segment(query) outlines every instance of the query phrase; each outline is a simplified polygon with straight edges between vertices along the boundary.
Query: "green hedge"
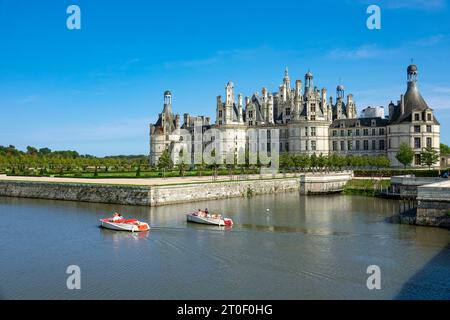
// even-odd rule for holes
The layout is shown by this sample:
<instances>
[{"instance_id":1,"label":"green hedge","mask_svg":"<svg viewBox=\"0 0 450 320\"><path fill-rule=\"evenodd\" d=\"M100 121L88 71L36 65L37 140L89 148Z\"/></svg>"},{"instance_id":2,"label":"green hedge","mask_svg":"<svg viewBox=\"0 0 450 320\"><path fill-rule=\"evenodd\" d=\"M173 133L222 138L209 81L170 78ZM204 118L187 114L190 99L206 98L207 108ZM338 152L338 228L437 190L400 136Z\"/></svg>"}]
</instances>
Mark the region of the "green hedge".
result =
<instances>
[{"instance_id":1,"label":"green hedge","mask_svg":"<svg viewBox=\"0 0 450 320\"><path fill-rule=\"evenodd\" d=\"M355 177L389 177L401 175L414 175L417 177L439 177L441 172L445 172L445 170L425 170L403 169L385 169L381 170L355 170L354 173Z\"/></svg>"}]
</instances>

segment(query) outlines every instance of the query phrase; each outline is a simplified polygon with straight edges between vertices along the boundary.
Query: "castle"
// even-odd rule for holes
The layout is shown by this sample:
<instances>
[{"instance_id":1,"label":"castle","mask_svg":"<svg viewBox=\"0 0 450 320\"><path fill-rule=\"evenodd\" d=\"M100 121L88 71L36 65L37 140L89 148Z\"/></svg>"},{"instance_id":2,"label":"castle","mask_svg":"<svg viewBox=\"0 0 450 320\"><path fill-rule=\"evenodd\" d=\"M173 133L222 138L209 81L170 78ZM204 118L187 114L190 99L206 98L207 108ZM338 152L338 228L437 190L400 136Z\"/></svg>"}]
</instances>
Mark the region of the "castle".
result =
<instances>
[{"instance_id":1,"label":"castle","mask_svg":"<svg viewBox=\"0 0 450 320\"><path fill-rule=\"evenodd\" d=\"M155 124L150 125L150 163L155 166L163 151L179 148L181 141L179 132L181 128L194 135L194 126L201 125L203 132L211 128L220 130L222 138L224 153L234 154L243 149L248 149L247 131L252 128L267 129L279 129L279 153L329 155L334 153L342 155L376 156L383 155L389 158L393 167L401 166L396 157L401 143L408 143L415 151L414 167L421 167L421 159L420 154L424 147L433 147L438 153L440 146L440 125L431 109L420 94L418 86L418 69L415 64L407 67L407 91L395 105L392 101L388 106L389 113L388 117L384 117L383 109L368 107L362 112L362 116L358 118L356 105L352 94L345 95L344 85L338 85L336 89L336 99L327 98L327 88L318 89L314 84L314 75L309 71L305 74L304 83L297 79L293 88L287 67L283 80L277 92L270 93L266 87L249 97L238 94L236 102L234 83L230 81L225 88L225 97L217 96L215 125L210 123L210 118L204 116L194 117L184 113L183 125L178 114L174 115L172 109L172 94L167 90L164 95L164 108Z\"/></svg>"}]
</instances>

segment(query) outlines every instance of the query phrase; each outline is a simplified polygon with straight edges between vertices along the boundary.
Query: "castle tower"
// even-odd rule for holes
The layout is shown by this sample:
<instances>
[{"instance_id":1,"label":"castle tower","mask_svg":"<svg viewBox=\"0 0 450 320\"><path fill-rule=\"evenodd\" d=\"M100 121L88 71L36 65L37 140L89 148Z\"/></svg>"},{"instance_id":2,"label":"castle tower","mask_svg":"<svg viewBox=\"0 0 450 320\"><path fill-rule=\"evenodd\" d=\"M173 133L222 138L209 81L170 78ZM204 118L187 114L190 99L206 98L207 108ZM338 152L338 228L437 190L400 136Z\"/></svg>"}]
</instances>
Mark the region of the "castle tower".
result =
<instances>
[{"instance_id":1,"label":"castle tower","mask_svg":"<svg viewBox=\"0 0 450 320\"><path fill-rule=\"evenodd\" d=\"M234 93L234 86L233 82L229 81L225 88L226 90L226 98L224 114L224 124L229 124L232 120L232 113L233 105L235 100Z\"/></svg>"},{"instance_id":2,"label":"castle tower","mask_svg":"<svg viewBox=\"0 0 450 320\"><path fill-rule=\"evenodd\" d=\"M267 117L267 121L269 124L273 124L274 122L274 97L271 93L268 97L268 101L267 105L268 112Z\"/></svg>"},{"instance_id":3,"label":"castle tower","mask_svg":"<svg viewBox=\"0 0 450 320\"><path fill-rule=\"evenodd\" d=\"M309 70L305 75L305 96L309 96L310 93L313 93L313 75Z\"/></svg>"},{"instance_id":4,"label":"castle tower","mask_svg":"<svg viewBox=\"0 0 450 320\"><path fill-rule=\"evenodd\" d=\"M244 122L243 115L243 98L241 93L239 93L238 96L238 121L239 123L243 123Z\"/></svg>"},{"instance_id":5,"label":"castle tower","mask_svg":"<svg viewBox=\"0 0 450 320\"><path fill-rule=\"evenodd\" d=\"M327 99L327 89L325 88L324 87L321 91L321 107L324 115L324 119L327 120L328 116Z\"/></svg>"},{"instance_id":6,"label":"castle tower","mask_svg":"<svg viewBox=\"0 0 450 320\"><path fill-rule=\"evenodd\" d=\"M336 91L336 95L337 99L344 99L345 93L345 89L343 85L341 83L339 86L338 84Z\"/></svg>"},{"instance_id":7,"label":"castle tower","mask_svg":"<svg viewBox=\"0 0 450 320\"><path fill-rule=\"evenodd\" d=\"M348 95L347 96L347 103L346 107L347 117L348 119L352 119L356 118L356 108L355 104L353 100L353 96L354 95L350 94Z\"/></svg>"},{"instance_id":8,"label":"castle tower","mask_svg":"<svg viewBox=\"0 0 450 320\"><path fill-rule=\"evenodd\" d=\"M234 86L233 82L229 81L225 88L226 90L226 103L225 101L226 106L232 106L234 102Z\"/></svg>"},{"instance_id":9,"label":"castle tower","mask_svg":"<svg viewBox=\"0 0 450 320\"><path fill-rule=\"evenodd\" d=\"M290 94L291 88L291 84L289 74L288 67L286 67L285 70L285 75L283 81L283 83L285 86L288 94Z\"/></svg>"},{"instance_id":10,"label":"castle tower","mask_svg":"<svg viewBox=\"0 0 450 320\"><path fill-rule=\"evenodd\" d=\"M172 95L170 91L165 91L164 96L164 113L172 113Z\"/></svg>"}]
</instances>

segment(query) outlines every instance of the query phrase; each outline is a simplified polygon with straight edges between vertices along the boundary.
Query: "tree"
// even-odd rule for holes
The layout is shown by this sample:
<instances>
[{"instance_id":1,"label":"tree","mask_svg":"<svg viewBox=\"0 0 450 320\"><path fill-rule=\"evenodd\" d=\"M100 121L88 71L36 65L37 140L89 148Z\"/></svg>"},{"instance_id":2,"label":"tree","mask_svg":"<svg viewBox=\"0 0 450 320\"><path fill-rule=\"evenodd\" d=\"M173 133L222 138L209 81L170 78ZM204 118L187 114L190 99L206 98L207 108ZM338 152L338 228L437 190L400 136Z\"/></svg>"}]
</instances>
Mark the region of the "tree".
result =
<instances>
[{"instance_id":1,"label":"tree","mask_svg":"<svg viewBox=\"0 0 450 320\"><path fill-rule=\"evenodd\" d=\"M439 153L430 146L430 147L425 148L421 153L421 161L422 163L427 165L430 170L431 168L431 166L436 163L439 162Z\"/></svg>"},{"instance_id":2,"label":"tree","mask_svg":"<svg viewBox=\"0 0 450 320\"><path fill-rule=\"evenodd\" d=\"M44 156L51 154L51 149L47 148L42 148L40 149L39 150L39 155Z\"/></svg>"},{"instance_id":3,"label":"tree","mask_svg":"<svg viewBox=\"0 0 450 320\"><path fill-rule=\"evenodd\" d=\"M168 149L165 149L161 155L158 162L158 168L163 170L172 169L173 165L173 162L170 156Z\"/></svg>"},{"instance_id":4,"label":"tree","mask_svg":"<svg viewBox=\"0 0 450 320\"><path fill-rule=\"evenodd\" d=\"M413 149L406 143L401 143L399 150L396 155L396 159L402 164L403 164L405 168L412 163L415 154Z\"/></svg>"},{"instance_id":5,"label":"tree","mask_svg":"<svg viewBox=\"0 0 450 320\"><path fill-rule=\"evenodd\" d=\"M27 146L27 154L33 156L33 155L37 155L38 154L38 150L36 148L29 146Z\"/></svg>"},{"instance_id":6,"label":"tree","mask_svg":"<svg viewBox=\"0 0 450 320\"><path fill-rule=\"evenodd\" d=\"M136 177L140 177L141 175L141 165L139 164L136 171ZM106 167L107 169L107 166Z\"/></svg>"},{"instance_id":7,"label":"tree","mask_svg":"<svg viewBox=\"0 0 450 320\"><path fill-rule=\"evenodd\" d=\"M450 146L444 144L440 144L440 151L441 155L445 156L450 155Z\"/></svg>"}]
</instances>

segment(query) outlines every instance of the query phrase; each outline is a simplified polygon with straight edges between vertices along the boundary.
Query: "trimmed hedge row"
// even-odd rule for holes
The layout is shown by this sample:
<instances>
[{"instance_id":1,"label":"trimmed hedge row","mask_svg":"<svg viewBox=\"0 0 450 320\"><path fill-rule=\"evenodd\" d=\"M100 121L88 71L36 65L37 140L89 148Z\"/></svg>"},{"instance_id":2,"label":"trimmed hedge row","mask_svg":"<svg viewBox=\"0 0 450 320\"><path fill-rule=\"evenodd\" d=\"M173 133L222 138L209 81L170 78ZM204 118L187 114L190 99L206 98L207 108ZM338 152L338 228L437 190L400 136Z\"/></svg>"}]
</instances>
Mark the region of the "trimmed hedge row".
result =
<instances>
[{"instance_id":1,"label":"trimmed hedge row","mask_svg":"<svg viewBox=\"0 0 450 320\"><path fill-rule=\"evenodd\" d=\"M439 177L441 173L445 172L447 170L425 170L403 169L383 169L379 170L355 170L354 173L355 177L389 177L401 175L414 175L417 177Z\"/></svg>"}]
</instances>

